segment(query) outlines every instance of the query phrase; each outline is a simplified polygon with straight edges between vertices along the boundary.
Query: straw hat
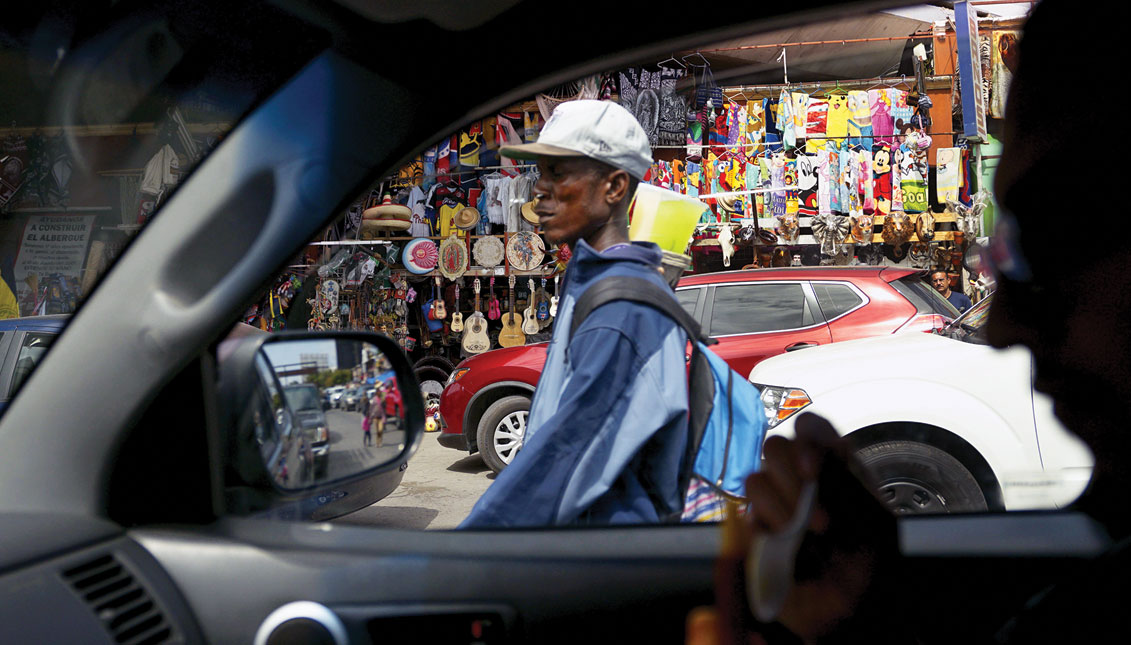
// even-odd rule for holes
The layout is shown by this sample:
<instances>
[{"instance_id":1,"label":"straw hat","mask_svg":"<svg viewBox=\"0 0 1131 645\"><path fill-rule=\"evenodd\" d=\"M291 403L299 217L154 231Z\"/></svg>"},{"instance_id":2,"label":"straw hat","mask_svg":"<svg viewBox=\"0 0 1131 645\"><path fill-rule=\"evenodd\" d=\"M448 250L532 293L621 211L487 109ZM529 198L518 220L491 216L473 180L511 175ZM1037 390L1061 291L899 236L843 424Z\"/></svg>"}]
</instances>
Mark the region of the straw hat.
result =
<instances>
[{"instance_id":1,"label":"straw hat","mask_svg":"<svg viewBox=\"0 0 1131 645\"><path fill-rule=\"evenodd\" d=\"M521 208L521 215L526 221L532 224L539 224L539 218L534 210L539 200L536 198L525 203Z\"/></svg>"},{"instance_id":2,"label":"straw hat","mask_svg":"<svg viewBox=\"0 0 1131 645\"><path fill-rule=\"evenodd\" d=\"M393 202L390 194L386 194L380 205L365 209L362 215L363 224L372 227L393 230L408 230L411 224L412 212L408 207Z\"/></svg>"},{"instance_id":3,"label":"straw hat","mask_svg":"<svg viewBox=\"0 0 1131 645\"><path fill-rule=\"evenodd\" d=\"M458 211L453 218L453 222L456 227L461 230L467 230L474 229L480 221L480 213L475 207L467 206Z\"/></svg>"}]
</instances>

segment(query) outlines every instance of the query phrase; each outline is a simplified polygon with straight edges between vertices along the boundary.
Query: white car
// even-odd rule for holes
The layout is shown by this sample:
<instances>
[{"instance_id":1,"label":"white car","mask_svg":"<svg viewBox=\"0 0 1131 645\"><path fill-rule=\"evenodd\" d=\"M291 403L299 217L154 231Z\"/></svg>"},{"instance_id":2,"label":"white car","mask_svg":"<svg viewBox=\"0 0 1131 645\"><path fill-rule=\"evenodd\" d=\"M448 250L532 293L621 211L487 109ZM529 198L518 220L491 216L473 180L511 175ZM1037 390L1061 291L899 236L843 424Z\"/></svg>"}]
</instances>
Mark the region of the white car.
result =
<instances>
[{"instance_id":1,"label":"white car","mask_svg":"<svg viewBox=\"0 0 1131 645\"><path fill-rule=\"evenodd\" d=\"M993 349L979 337L992 298L985 298L939 334L910 333L845 342L789 353L763 361L750 372L749 380L760 388L770 426L767 435L793 436L797 411L806 410L826 417L842 435L852 438L856 453L876 479L885 500L898 513L926 513L1062 507L1077 498L1087 485L1093 464L1092 454L1080 439L1066 430L1054 415L1050 398L1032 389L1032 357L1026 348Z\"/></svg>"}]
</instances>

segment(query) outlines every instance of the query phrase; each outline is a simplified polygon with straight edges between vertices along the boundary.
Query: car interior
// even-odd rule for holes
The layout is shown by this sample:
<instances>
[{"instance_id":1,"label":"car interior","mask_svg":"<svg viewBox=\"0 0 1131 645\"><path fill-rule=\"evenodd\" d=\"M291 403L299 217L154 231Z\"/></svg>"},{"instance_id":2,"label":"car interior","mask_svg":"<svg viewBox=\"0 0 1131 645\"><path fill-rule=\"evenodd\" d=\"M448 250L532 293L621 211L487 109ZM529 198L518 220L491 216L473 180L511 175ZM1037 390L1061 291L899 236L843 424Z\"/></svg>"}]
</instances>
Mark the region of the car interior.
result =
<instances>
[{"instance_id":1,"label":"car interior","mask_svg":"<svg viewBox=\"0 0 1131 645\"><path fill-rule=\"evenodd\" d=\"M745 3L697 13L644 2L539 3L517 0L391 2L274 0L239 3L123 1L32 11L4 29L5 48L30 59L39 83L25 99L62 126L170 109L161 97L184 96L203 83L225 98L231 127L160 205L53 342L0 420L0 642L212 643L683 642L687 612L713 601L712 567L720 545L717 525L684 525L423 531L287 520L286 503L333 491L365 499L367 482L381 471L404 470L423 434L423 405L409 365L393 344L383 344L406 400L404 439L380 466L319 488L288 493L243 467L242 419L225 366L248 352L227 354L222 346L241 314L305 245L357 195L461 124L564 81L736 37L891 8L896 2ZM993 630L1047 583L1108 546L1106 534L1087 517L1072 510L899 518L900 548L907 557L908 604L934 642L960 642ZM76 173L93 162L74 155Z\"/></svg>"}]
</instances>

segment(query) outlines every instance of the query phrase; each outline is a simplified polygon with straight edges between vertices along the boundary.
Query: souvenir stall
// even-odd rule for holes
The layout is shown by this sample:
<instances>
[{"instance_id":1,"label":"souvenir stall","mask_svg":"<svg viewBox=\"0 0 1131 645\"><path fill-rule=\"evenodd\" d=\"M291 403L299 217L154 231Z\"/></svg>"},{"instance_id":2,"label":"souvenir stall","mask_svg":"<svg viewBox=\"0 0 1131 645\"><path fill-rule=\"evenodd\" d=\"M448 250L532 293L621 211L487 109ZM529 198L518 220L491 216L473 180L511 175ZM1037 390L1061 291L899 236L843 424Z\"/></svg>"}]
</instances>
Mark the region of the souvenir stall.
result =
<instances>
[{"instance_id":1,"label":"souvenir stall","mask_svg":"<svg viewBox=\"0 0 1131 645\"><path fill-rule=\"evenodd\" d=\"M989 206L977 147L990 137L970 135L961 126L955 24L923 30L923 22L904 35L856 41L891 41L897 58L909 51L905 73L793 83L782 59L782 83L720 85L715 81L709 51L674 56L651 66L616 71L567 84L471 124L432 147L356 201L279 283L257 311L267 313L268 325L371 329L391 334L420 365L439 364L444 376L459 359L495 348L548 340L556 310L554 304L570 249L549 248L538 233L531 198L537 169L499 156L500 146L533 141L558 103L579 98L615 99L635 114L651 140L655 161L644 182L700 199L707 205L688 250L695 272L786 265L896 265L949 271L958 285L964 248L982 234L983 210ZM741 44L728 48L782 47L770 34L770 44Z\"/></svg>"}]
</instances>

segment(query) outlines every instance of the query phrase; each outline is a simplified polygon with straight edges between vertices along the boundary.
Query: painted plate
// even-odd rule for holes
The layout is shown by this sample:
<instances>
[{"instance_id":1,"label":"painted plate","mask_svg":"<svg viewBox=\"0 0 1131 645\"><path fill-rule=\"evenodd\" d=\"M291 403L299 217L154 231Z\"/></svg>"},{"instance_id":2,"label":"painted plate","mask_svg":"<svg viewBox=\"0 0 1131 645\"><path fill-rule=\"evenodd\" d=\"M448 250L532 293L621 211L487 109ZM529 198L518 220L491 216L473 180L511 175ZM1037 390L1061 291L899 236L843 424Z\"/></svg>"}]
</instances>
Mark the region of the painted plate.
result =
<instances>
[{"instance_id":1,"label":"painted plate","mask_svg":"<svg viewBox=\"0 0 1131 645\"><path fill-rule=\"evenodd\" d=\"M492 236L485 236L478 239L475 243L473 249L473 256L477 265L487 268L498 266L503 260L505 250L502 242L499 238Z\"/></svg>"},{"instance_id":2,"label":"painted plate","mask_svg":"<svg viewBox=\"0 0 1131 645\"><path fill-rule=\"evenodd\" d=\"M413 274L424 274L430 272L436 268L439 260L439 253L435 243L431 240L424 238L416 238L407 243L401 255L404 265Z\"/></svg>"},{"instance_id":3,"label":"painted plate","mask_svg":"<svg viewBox=\"0 0 1131 645\"><path fill-rule=\"evenodd\" d=\"M540 266L544 257L545 248L541 238L533 232L524 231L512 235L507 245L506 252L508 263L514 268L521 271L530 271Z\"/></svg>"},{"instance_id":4,"label":"painted plate","mask_svg":"<svg viewBox=\"0 0 1131 645\"><path fill-rule=\"evenodd\" d=\"M453 235L441 242L440 251L440 270L444 277L453 280L463 275L468 268L469 258L467 247L462 240Z\"/></svg>"}]
</instances>

